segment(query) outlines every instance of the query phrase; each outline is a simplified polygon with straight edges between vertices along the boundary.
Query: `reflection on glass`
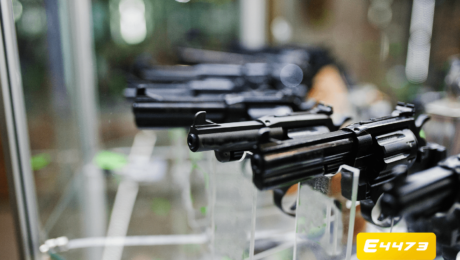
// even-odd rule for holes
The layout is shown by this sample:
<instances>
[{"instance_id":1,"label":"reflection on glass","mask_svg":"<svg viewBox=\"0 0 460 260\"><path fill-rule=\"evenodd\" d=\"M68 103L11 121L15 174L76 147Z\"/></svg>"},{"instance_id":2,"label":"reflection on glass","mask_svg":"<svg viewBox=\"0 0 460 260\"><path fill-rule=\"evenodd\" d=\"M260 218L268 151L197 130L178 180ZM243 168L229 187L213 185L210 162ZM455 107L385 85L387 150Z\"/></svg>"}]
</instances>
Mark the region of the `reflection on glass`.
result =
<instances>
[{"instance_id":1,"label":"reflection on glass","mask_svg":"<svg viewBox=\"0 0 460 260\"><path fill-rule=\"evenodd\" d=\"M12 1L13 9L14 19L16 23L22 16L23 10L23 6L20 1L16 0L14 0Z\"/></svg>"},{"instance_id":2,"label":"reflection on glass","mask_svg":"<svg viewBox=\"0 0 460 260\"><path fill-rule=\"evenodd\" d=\"M27 7L22 10L22 5L20 9L16 3L14 9L18 10L17 19L21 18L18 23L20 32L24 33L27 36L32 37L37 36L43 33L46 29L46 18L45 9L40 6L31 6ZM15 18L16 20L16 15Z\"/></svg>"}]
</instances>

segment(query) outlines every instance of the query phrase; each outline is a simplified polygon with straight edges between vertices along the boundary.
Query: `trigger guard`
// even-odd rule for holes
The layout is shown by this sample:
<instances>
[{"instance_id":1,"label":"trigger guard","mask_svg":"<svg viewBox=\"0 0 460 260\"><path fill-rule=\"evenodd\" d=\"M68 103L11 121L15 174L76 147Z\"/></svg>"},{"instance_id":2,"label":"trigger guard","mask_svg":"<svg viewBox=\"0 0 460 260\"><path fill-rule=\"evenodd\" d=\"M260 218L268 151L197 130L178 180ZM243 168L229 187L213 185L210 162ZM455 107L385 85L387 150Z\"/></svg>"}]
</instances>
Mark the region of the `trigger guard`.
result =
<instances>
[{"instance_id":1,"label":"trigger guard","mask_svg":"<svg viewBox=\"0 0 460 260\"><path fill-rule=\"evenodd\" d=\"M361 212L362 215L365 220L377 226L384 227L391 227L392 218L388 216L383 219L384 220L379 220L379 218L381 214L381 208L380 203L382 196L382 194L377 201L375 204L371 199L365 200L364 200L360 202ZM393 226L397 224L403 218L399 217L395 217L394 219L393 217Z\"/></svg>"},{"instance_id":2,"label":"trigger guard","mask_svg":"<svg viewBox=\"0 0 460 260\"><path fill-rule=\"evenodd\" d=\"M285 187L273 190L273 194L274 204L284 213L289 216L294 217L296 216L296 206L297 202L293 202L295 203L287 210L283 208L283 204L282 201L287 192L290 187L291 186L286 186L288 187Z\"/></svg>"}]
</instances>

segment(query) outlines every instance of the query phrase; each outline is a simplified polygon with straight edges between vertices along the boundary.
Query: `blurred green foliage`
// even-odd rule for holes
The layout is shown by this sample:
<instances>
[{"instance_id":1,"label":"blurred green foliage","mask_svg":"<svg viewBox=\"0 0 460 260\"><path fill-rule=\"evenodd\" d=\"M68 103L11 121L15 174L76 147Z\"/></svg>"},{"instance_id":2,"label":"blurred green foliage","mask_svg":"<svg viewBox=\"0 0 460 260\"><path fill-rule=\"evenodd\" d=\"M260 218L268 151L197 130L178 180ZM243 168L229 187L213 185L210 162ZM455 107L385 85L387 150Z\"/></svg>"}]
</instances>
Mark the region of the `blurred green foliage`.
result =
<instances>
[{"instance_id":1,"label":"blurred green foliage","mask_svg":"<svg viewBox=\"0 0 460 260\"><path fill-rule=\"evenodd\" d=\"M51 161L51 157L49 154L45 153L40 153L42 154L38 154L31 157L31 161L32 169L35 170L39 170L44 168L49 165Z\"/></svg>"},{"instance_id":2,"label":"blurred green foliage","mask_svg":"<svg viewBox=\"0 0 460 260\"><path fill-rule=\"evenodd\" d=\"M205 206L204 206L200 208L200 211L203 216L206 216L207 211L207 207Z\"/></svg>"},{"instance_id":3,"label":"blurred green foliage","mask_svg":"<svg viewBox=\"0 0 460 260\"><path fill-rule=\"evenodd\" d=\"M107 170L117 170L123 168L127 163L128 162L126 156L122 154L117 153L108 151L101 151L94 157L94 162L99 168Z\"/></svg>"}]
</instances>

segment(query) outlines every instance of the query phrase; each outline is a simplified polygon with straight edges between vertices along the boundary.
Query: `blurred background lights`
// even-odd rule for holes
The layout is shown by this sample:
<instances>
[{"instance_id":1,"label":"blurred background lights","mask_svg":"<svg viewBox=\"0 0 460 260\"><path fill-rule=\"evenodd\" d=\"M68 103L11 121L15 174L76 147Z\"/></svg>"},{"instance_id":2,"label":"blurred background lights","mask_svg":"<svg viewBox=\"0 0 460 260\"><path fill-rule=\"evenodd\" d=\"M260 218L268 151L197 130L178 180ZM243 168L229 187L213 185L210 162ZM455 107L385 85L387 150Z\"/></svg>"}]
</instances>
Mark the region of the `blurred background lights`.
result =
<instances>
[{"instance_id":1,"label":"blurred background lights","mask_svg":"<svg viewBox=\"0 0 460 260\"><path fill-rule=\"evenodd\" d=\"M45 9L40 6L31 6L23 9L20 18L21 18L18 22L19 30L26 35L31 36L36 36L41 34L45 31L46 21L46 16Z\"/></svg>"},{"instance_id":2,"label":"blurred background lights","mask_svg":"<svg viewBox=\"0 0 460 260\"><path fill-rule=\"evenodd\" d=\"M176 2L183 3L187 3L191 1L189 0L176 0Z\"/></svg>"},{"instance_id":3,"label":"blurred background lights","mask_svg":"<svg viewBox=\"0 0 460 260\"><path fill-rule=\"evenodd\" d=\"M428 74L431 43L431 37L433 25L435 2L434 0L421 0L413 2L410 29L410 35L407 54L406 67L406 75L408 80L414 83L422 83L426 81Z\"/></svg>"},{"instance_id":4,"label":"blurred background lights","mask_svg":"<svg viewBox=\"0 0 460 260\"><path fill-rule=\"evenodd\" d=\"M249 50L255 50L260 49L266 46L267 38L265 34L267 27L267 20L266 11L268 1L262 0L246 0L242 1L239 1L240 13L240 42L243 47Z\"/></svg>"},{"instance_id":5,"label":"blurred background lights","mask_svg":"<svg viewBox=\"0 0 460 260\"><path fill-rule=\"evenodd\" d=\"M120 20L120 33L122 38L126 43L131 44L136 44L140 43L146 39L147 33L147 29L145 13L145 4L143 0L121 0L119 4Z\"/></svg>"},{"instance_id":6,"label":"blurred background lights","mask_svg":"<svg viewBox=\"0 0 460 260\"><path fill-rule=\"evenodd\" d=\"M21 18L23 11L23 6L20 1L14 0L12 2L14 17L15 22L16 22Z\"/></svg>"},{"instance_id":7,"label":"blurred background lights","mask_svg":"<svg viewBox=\"0 0 460 260\"><path fill-rule=\"evenodd\" d=\"M391 23L393 15L392 8L391 6L393 2L392 0L372 0L367 13L367 17L369 22L378 29L380 30L380 60L384 61L388 58L390 46L390 41L387 28Z\"/></svg>"},{"instance_id":8,"label":"blurred background lights","mask_svg":"<svg viewBox=\"0 0 460 260\"><path fill-rule=\"evenodd\" d=\"M294 64L286 64L282 69L280 73L280 78L283 84L288 87L295 87L299 85L302 82L303 78L303 73L302 69L298 66Z\"/></svg>"},{"instance_id":9,"label":"blurred background lights","mask_svg":"<svg viewBox=\"0 0 460 260\"><path fill-rule=\"evenodd\" d=\"M390 0L373 0L368 10L368 18L369 22L379 28L388 26L389 25L392 19L392 12L391 7L392 1Z\"/></svg>"},{"instance_id":10,"label":"blurred background lights","mask_svg":"<svg viewBox=\"0 0 460 260\"><path fill-rule=\"evenodd\" d=\"M288 21L287 21L282 17L276 17L271 23L271 32L275 40L279 43L287 43L291 40L292 36L292 30L291 26Z\"/></svg>"}]
</instances>

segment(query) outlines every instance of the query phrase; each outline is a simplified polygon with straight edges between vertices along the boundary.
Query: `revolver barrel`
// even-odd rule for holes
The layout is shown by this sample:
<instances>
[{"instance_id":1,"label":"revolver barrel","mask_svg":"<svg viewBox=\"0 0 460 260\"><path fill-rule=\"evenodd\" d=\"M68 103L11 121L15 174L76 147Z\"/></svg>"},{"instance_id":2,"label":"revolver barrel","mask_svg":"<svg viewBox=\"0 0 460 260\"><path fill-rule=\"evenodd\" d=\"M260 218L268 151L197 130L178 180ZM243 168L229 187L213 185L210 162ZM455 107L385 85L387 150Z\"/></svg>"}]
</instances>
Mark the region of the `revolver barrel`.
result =
<instances>
[{"instance_id":1,"label":"revolver barrel","mask_svg":"<svg viewBox=\"0 0 460 260\"><path fill-rule=\"evenodd\" d=\"M309 111L289 114L284 116L265 116L253 121L249 121L234 123L228 123L218 124L206 119L207 112L198 112L188 134L188 144L191 151L196 152L208 151L212 150L216 151L216 156L219 161L224 162L240 159L244 151L252 151L256 149L259 141L261 132L269 133L271 138L279 140L285 140L295 138L299 138L307 136L336 130L338 127L334 125L330 117L332 113L332 108L319 103L317 106Z\"/></svg>"}]
</instances>

